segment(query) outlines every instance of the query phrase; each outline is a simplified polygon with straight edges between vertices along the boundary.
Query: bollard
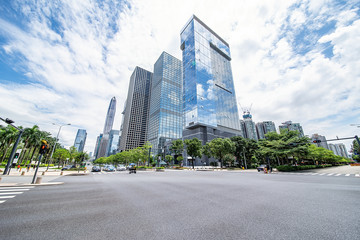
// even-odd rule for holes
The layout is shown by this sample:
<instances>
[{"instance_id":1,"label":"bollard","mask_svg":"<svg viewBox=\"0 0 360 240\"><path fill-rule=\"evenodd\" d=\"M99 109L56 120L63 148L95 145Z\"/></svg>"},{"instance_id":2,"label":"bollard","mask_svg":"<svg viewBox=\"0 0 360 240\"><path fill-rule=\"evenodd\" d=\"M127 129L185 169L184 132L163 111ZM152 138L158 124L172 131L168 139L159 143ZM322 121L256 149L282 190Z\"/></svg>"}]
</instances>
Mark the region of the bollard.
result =
<instances>
[{"instance_id":1,"label":"bollard","mask_svg":"<svg viewBox=\"0 0 360 240\"><path fill-rule=\"evenodd\" d=\"M25 171L22 171L21 175L23 175L21 176L25 175Z\"/></svg>"},{"instance_id":2,"label":"bollard","mask_svg":"<svg viewBox=\"0 0 360 240\"><path fill-rule=\"evenodd\" d=\"M45 175L45 172L42 172L42 175Z\"/></svg>"},{"instance_id":3,"label":"bollard","mask_svg":"<svg viewBox=\"0 0 360 240\"><path fill-rule=\"evenodd\" d=\"M63 175L63 171L61 171L60 175Z\"/></svg>"},{"instance_id":4,"label":"bollard","mask_svg":"<svg viewBox=\"0 0 360 240\"><path fill-rule=\"evenodd\" d=\"M2 178L1 176L0 178L0 182L1 182Z\"/></svg>"},{"instance_id":5,"label":"bollard","mask_svg":"<svg viewBox=\"0 0 360 240\"><path fill-rule=\"evenodd\" d=\"M35 184L41 184L42 178L43 177L37 177Z\"/></svg>"}]
</instances>

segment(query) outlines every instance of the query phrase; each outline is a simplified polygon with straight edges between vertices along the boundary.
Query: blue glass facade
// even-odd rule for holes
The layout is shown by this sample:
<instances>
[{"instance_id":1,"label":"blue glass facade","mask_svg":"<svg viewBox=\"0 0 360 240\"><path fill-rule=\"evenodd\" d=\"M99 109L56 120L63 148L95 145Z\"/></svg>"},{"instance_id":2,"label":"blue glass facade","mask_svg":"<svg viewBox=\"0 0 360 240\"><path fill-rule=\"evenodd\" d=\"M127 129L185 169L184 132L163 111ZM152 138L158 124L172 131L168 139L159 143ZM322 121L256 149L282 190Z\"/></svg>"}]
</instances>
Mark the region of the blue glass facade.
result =
<instances>
[{"instance_id":1,"label":"blue glass facade","mask_svg":"<svg viewBox=\"0 0 360 240\"><path fill-rule=\"evenodd\" d=\"M109 134L109 141L108 143L106 156L108 156L116 154L118 151L119 137L120 131L118 130L111 130Z\"/></svg>"},{"instance_id":2,"label":"blue glass facade","mask_svg":"<svg viewBox=\"0 0 360 240\"><path fill-rule=\"evenodd\" d=\"M182 64L180 60L165 52L163 52L154 65L154 70L151 91L151 95L149 115L148 140L153 145L152 152L155 154L159 153L164 146L165 140L170 140L177 139L182 137L182 130L183 126L182 121L183 117L182 112Z\"/></svg>"},{"instance_id":3,"label":"blue glass facade","mask_svg":"<svg viewBox=\"0 0 360 240\"><path fill-rule=\"evenodd\" d=\"M74 142L74 146L78 152L83 152L86 141L87 135L87 133L85 129L78 129L76 137Z\"/></svg>"},{"instance_id":4,"label":"blue glass facade","mask_svg":"<svg viewBox=\"0 0 360 240\"><path fill-rule=\"evenodd\" d=\"M183 97L184 119L184 126L189 127L199 125L212 127L216 128L220 126L233 130L241 132L235 93L230 62L231 60L229 45L195 16L193 16L185 27L181 34L181 48L183 51L183 80L184 84Z\"/></svg>"}]
</instances>

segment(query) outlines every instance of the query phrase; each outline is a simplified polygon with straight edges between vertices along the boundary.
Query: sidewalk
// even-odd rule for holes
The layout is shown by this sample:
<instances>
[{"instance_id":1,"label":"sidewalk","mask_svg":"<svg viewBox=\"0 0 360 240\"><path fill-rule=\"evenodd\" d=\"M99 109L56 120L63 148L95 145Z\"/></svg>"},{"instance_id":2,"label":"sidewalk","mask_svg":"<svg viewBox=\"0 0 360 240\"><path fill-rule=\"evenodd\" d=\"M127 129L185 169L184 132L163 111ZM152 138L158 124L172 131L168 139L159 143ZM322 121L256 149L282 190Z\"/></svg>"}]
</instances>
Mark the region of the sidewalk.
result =
<instances>
[{"instance_id":1,"label":"sidewalk","mask_svg":"<svg viewBox=\"0 0 360 240\"><path fill-rule=\"evenodd\" d=\"M88 170L87 172L81 171L78 174L78 171L62 171L58 169L50 169L46 172L46 168L39 168L36 178L42 177L40 184L31 184L35 171L32 167L29 172L25 168L20 171L14 168L12 168L9 175L1 175L4 173L0 171L0 187L15 186L24 186L28 185L35 186L43 186L56 185L63 184L63 182L54 182L52 181L66 175L84 175L88 174Z\"/></svg>"}]
</instances>

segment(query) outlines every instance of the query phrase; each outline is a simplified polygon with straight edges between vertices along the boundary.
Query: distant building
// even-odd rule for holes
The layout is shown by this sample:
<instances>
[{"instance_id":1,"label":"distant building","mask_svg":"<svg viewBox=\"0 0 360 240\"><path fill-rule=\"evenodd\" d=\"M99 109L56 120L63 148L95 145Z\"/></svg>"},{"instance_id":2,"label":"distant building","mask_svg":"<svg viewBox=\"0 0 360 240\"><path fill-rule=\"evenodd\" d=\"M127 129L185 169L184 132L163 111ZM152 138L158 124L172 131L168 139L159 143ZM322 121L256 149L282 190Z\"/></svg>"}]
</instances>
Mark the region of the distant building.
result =
<instances>
[{"instance_id":1,"label":"distant building","mask_svg":"<svg viewBox=\"0 0 360 240\"><path fill-rule=\"evenodd\" d=\"M303 130L302 126L298 123L292 123L292 121L287 121L283 123L279 127L280 132L285 129L287 129L289 131L298 131L299 133L299 137L303 137L305 136Z\"/></svg>"},{"instance_id":2,"label":"distant building","mask_svg":"<svg viewBox=\"0 0 360 240\"><path fill-rule=\"evenodd\" d=\"M85 142L86 144L87 133L85 129L78 129L76 137L74 142L74 146L78 152L83 152L84 150Z\"/></svg>"},{"instance_id":3,"label":"distant building","mask_svg":"<svg viewBox=\"0 0 360 240\"><path fill-rule=\"evenodd\" d=\"M243 124L243 128L245 131L243 134L245 138L252 139L257 141L258 140L258 136L256 130L256 126L254 122L252 120L252 116L249 111L245 111L243 115L243 119L244 119L242 123Z\"/></svg>"},{"instance_id":4,"label":"distant building","mask_svg":"<svg viewBox=\"0 0 360 240\"><path fill-rule=\"evenodd\" d=\"M152 73L146 70L139 67L136 67L131 76L130 81L127 98L125 105L123 120L121 128L120 151L122 151L136 148L144 145L147 140L150 98L150 93L152 78Z\"/></svg>"},{"instance_id":5,"label":"distant building","mask_svg":"<svg viewBox=\"0 0 360 240\"><path fill-rule=\"evenodd\" d=\"M264 139L266 134L270 132L276 132L276 128L274 122L270 121L262 121L264 122L259 122L256 124L256 128L258 139Z\"/></svg>"},{"instance_id":6,"label":"distant building","mask_svg":"<svg viewBox=\"0 0 360 240\"><path fill-rule=\"evenodd\" d=\"M119 139L119 135L120 131L118 130L111 130L109 134L109 138L108 145L106 153L107 158L108 156L116 154L118 150Z\"/></svg>"},{"instance_id":7,"label":"distant building","mask_svg":"<svg viewBox=\"0 0 360 240\"><path fill-rule=\"evenodd\" d=\"M313 144L319 147L323 147L323 148L327 149L331 150L330 149L326 140L326 137L318 134L313 134L311 138L311 140L312 144ZM319 141L321 142L317 143L312 142L316 140L321 140Z\"/></svg>"},{"instance_id":8,"label":"distant building","mask_svg":"<svg viewBox=\"0 0 360 240\"><path fill-rule=\"evenodd\" d=\"M151 93L149 118L148 133L148 140L152 146L152 151L155 155L161 152L164 147L165 142L168 140L182 139L183 122L182 101L182 62L178 59L165 52L163 52L154 65L154 70L152 82Z\"/></svg>"},{"instance_id":9,"label":"distant building","mask_svg":"<svg viewBox=\"0 0 360 240\"><path fill-rule=\"evenodd\" d=\"M110 136L110 132L112 129L116 111L116 99L117 98L113 97L110 102L107 113L105 123L104 128L101 139L98 146L98 150L96 155L96 159L98 158L107 156L107 152L109 141Z\"/></svg>"},{"instance_id":10,"label":"distant building","mask_svg":"<svg viewBox=\"0 0 360 240\"><path fill-rule=\"evenodd\" d=\"M329 150L331 150L334 154L342 157L347 158L349 157L347 153L347 150L344 144L342 143L338 143L340 144L328 144L329 148Z\"/></svg>"},{"instance_id":11,"label":"distant building","mask_svg":"<svg viewBox=\"0 0 360 240\"><path fill-rule=\"evenodd\" d=\"M98 157L97 158L98 154L101 140L103 136L103 134L100 134L97 138L95 147L94 152L94 158L97 159Z\"/></svg>"}]
</instances>

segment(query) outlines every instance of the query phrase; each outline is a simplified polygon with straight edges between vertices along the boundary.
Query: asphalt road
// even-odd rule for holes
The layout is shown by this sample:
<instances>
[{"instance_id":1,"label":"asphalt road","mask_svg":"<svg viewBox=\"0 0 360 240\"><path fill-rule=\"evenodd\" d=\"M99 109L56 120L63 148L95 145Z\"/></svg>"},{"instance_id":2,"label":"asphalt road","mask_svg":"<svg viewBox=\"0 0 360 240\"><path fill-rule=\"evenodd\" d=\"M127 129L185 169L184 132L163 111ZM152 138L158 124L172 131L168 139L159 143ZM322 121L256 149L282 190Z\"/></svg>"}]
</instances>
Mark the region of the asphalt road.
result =
<instances>
[{"instance_id":1,"label":"asphalt road","mask_svg":"<svg viewBox=\"0 0 360 240\"><path fill-rule=\"evenodd\" d=\"M233 172L167 171L169 172L140 172L133 174L123 173L80 176L67 176L55 179L66 183L63 185L34 187L0 205L0 239L165 239L328 239L358 239L360 232L359 222L360 178L325 176L272 174Z\"/></svg>"}]
</instances>

